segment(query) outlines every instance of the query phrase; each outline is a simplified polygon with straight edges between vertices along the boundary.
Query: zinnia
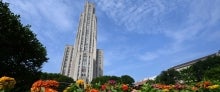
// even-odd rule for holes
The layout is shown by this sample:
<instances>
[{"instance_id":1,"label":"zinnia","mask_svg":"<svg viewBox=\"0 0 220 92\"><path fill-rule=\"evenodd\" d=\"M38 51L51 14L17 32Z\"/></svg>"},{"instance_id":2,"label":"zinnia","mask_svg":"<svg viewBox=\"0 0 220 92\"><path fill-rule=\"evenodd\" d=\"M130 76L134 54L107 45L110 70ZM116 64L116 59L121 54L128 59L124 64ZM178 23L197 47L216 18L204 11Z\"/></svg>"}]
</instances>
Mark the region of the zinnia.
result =
<instances>
[{"instance_id":1,"label":"zinnia","mask_svg":"<svg viewBox=\"0 0 220 92\"><path fill-rule=\"evenodd\" d=\"M101 90L106 90L106 85L102 85L101 88Z\"/></svg>"},{"instance_id":2,"label":"zinnia","mask_svg":"<svg viewBox=\"0 0 220 92\"><path fill-rule=\"evenodd\" d=\"M165 92L169 92L169 89L164 89L161 91Z\"/></svg>"},{"instance_id":3,"label":"zinnia","mask_svg":"<svg viewBox=\"0 0 220 92\"><path fill-rule=\"evenodd\" d=\"M192 87L193 92L194 91L197 91L199 89L196 87Z\"/></svg>"},{"instance_id":4,"label":"zinnia","mask_svg":"<svg viewBox=\"0 0 220 92\"><path fill-rule=\"evenodd\" d=\"M116 83L116 81L114 80L110 80L107 82L111 85L117 84Z\"/></svg>"},{"instance_id":5,"label":"zinnia","mask_svg":"<svg viewBox=\"0 0 220 92\"><path fill-rule=\"evenodd\" d=\"M79 85L84 85L84 80L81 79L77 80L76 84L77 83Z\"/></svg>"},{"instance_id":6,"label":"zinnia","mask_svg":"<svg viewBox=\"0 0 220 92\"><path fill-rule=\"evenodd\" d=\"M95 89L91 89L90 92L99 92L99 91Z\"/></svg>"},{"instance_id":7,"label":"zinnia","mask_svg":"<svg viewBox=\"0 0 220 92\"><path fill-rule=\"evenodd\" d=\"M122 89L123 91L127 91L128 90L128 86L124 84L122 84Z\"/></svg>"},{"instance_id":8,"label":"zinnia","mask_svg":"<svg viewBox=\"0 0 220 92\"><path fill-rule=\"evenodd\" d=\"M215 89L220 87L219 85L211 85L213 86L208 86L209 89Z\"/></svg>"},{"instance_id":9,"label":"zinnia","mask_svg":"<svg viewBox=\"0 0 220 92\"><path fill-rule=\"evenodd\" d=\"M4 76L0 78L0 83L1 87L0 85L0 90L3 89L8 89L9 87L9 89L13 88L16 83L15 79L10 77Z\"/></svg>"}]
</instances>

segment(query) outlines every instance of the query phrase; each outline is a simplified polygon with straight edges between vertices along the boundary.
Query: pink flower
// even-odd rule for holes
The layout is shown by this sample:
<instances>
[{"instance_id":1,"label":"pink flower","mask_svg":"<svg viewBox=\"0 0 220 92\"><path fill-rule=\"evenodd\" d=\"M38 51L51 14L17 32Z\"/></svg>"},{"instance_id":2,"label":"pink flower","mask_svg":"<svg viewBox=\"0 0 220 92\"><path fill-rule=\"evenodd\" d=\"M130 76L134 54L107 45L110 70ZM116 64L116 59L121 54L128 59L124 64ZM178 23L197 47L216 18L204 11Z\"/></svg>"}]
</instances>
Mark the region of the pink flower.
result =
<instances>
[{"instance_id":1,"label":"pink flower","mask_svg":"<svg viewBox=\"0 0 220 92\"><path fill-rule=\"evenodd\" d=\"M114 80L109 80L108 83L112 85L116 84L116 81Z\"/></svg>"}]
</instances>

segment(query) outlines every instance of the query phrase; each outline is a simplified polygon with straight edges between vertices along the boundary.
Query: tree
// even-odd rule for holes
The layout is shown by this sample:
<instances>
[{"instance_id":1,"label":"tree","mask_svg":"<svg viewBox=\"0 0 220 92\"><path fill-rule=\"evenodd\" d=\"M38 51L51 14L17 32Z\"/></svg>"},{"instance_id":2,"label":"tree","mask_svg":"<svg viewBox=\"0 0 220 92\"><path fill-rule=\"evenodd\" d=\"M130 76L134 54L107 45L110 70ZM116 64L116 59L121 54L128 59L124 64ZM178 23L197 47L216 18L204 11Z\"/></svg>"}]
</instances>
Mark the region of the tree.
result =
<instances>
[{"instance_id":1,"label":"tree","mask_svg":"<svg viewBox=\"0 0 220 92\"><path fill-rule=\"evenodd\" d=\"M39 79L41 71L42 65L45 61L46 63L48 59L46 56L46 50L44 46L40 43L36 37L36 35L30 30L30 26L28 25L25 26L21 24L19 15L14 15L16 14L12 13L8 7L9 3L4 3L0 0L0 72L0 76L5 76L14 77L16 81L15 90L12 92L24 92L30 89L33 82Z\"/></svg>"},{"instance_id":2,"label":"tree","mask_svg":"<svg viewBox=\"0 0 220 92\"><path fill-rule=\"evenodd\" d=\"M134 80L131 76L127 75L123 75L119 78L121 78L121 83L126 84L132 85L135 81Z\"/></svg>"},{"instance_id":3,"label":"tree","mask_svg":"<svg viewBox=\"0 0 220 92\"><path fill-rule=\"evenodd\" d=\"M218 80L219 82L220 76L220 66L212 68L209 70L205 71L204 75L205 79L212 80Z\"/></svg>"},{"instance_id":4,"label":"tree","mask_svg":"<svg viewBox=\"0 0 220 92\"><path fill-rule=\"evenodd\" d=\"M122 75L121 77L115 76L103 76L95 78L92 80L91 84L96 85L94 84L99 83L101 85L107 83L108 83L109 80L113 80L117 83L119 83L123 84L121 83L126 84L132 85L134 83L134 79L128 75Z\"/></svg>"},{"instance_id":5,"label":"tree","mask_svg":"<svg viewBox=\"0 0 220 92\"><path fill-rule=\"evenodd\" d=\"M190 84L194 82L195 81L195 77L194 77L192 72L193 72L191 67L184 69L180 71L180 80L187 84Z\"/></svg>"},{"instance_id":6,"label":"tree","mask_svg":"<svg viewBox=\"0 0 220 92\"><path fill-rule=\"evenodd\" d=\"M162 83L165 84L175 84L178 80L179 82L179 76L180 76L179 72L173 69L169 69L166 71L162 71L160 75L156 77L156 82Z\"/></svg>"},{"instance_id":7,"label":"tree","mask_svg":"<svg viewBox=\"0 0 220 92\"><path fill-rule=\"evenodd\" d=\"M72 78L59 74L55 73L42 73L40 79L45 80L55 80L59 82L58 92L61 92L68 86L72 83L76 83L75 82Z\"/></svg>"},{"instance_id":8,"label":"tree","mask_svg":"<svg viewBox=\"0 0 220 92\"><path fill-rule=\"evenodd\" d=\"M216 71L216 69L212 69L214 70L211 69L214 68L219 67L220 65L220 56L212 56L214 57L209 57L206 59L202 61L200 61L196 63L191 66L192 70L192 73L195 78L195 81L199 81L197 82L204 80L205 78L205 73L207 72L206 76L208 73L209 72L207 71L212 70L210 71L210 73L214 71Z\"/></svg>"},{"instance_id":9,"label":"tree","mask_svg":"<svg viewBox=\"0 0 220 92\"><path fill-rule=\"evenodd\" d=\"M120 77L114 76L100 76L102 77L97 77L92 80L91 83L92 84L96 85L94 84L98 83L103 84L108 82L110 80L114 80L118 83L122 82L121 81Z\"/></svg>"}]
</instances>

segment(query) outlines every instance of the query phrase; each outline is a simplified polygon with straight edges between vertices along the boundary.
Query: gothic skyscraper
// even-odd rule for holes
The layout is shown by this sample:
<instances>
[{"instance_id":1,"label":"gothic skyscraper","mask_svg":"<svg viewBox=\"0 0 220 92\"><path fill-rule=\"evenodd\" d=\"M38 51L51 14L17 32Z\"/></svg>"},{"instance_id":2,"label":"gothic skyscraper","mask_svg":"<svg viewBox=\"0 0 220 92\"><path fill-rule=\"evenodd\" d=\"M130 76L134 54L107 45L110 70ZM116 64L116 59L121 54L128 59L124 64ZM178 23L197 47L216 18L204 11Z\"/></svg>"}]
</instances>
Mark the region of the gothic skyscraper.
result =
<instances>
[{"instance_id":1,"label":"gothic skyscraper","mask_svg":"<svg viewBox=\"0 0 220 92\"><path fill-rule=\"evenodd\" d=\"M75 80L82 79L87 82L91 82L93 78L98 77L103 75L103 51L99 49L95 48L97 47L97 19L95 13L95 8L94 4L87 1L86 2L84 8L84 12L81 14L78 27L78 31L76 36L75 43L73 46L71 45L66 46L65 50L62 64L61 69L61 74L71 77Z\"/></svg>"}]
</instances>

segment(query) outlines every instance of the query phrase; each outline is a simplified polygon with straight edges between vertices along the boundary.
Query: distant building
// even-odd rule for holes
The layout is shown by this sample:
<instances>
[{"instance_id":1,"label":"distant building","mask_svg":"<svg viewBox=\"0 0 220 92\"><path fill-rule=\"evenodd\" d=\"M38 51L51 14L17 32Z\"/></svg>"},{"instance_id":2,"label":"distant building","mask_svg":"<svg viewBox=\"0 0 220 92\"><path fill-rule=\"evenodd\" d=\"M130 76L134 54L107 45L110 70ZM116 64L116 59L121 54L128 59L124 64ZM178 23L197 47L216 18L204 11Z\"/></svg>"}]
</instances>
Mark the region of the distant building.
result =
<instances>
[{"instance_id":1,"label":"distant building","mask_svg":"<svg viewBox=\"0 0 220 92\"><path fill-rule=\"evenodd\" d=\"M205 60L209 57L218 56L220 56L220 51L216 52L218 53L214 53L210 55L204 56L204 57L193 60L179 65L177 65L169 69L176 69L174 70L179 71L185 69L189 67L193 64L197 62Z\"/></svg>"},{"instance_id":2,"label":"distant building","mask_svg":"<svg viewBox=\"0 0 220 92\"><path fill-rule=\"evenodd\" d=\"M145 84L148 80L144 80L134 83L134 86L141 86Z\"/></svg>"},{"instance_id":3,"label":"distant building","mask_svg":"<svg viewBox=\"0 0 220 92\"><path fill-rule=\"evenodd\" d=\"M63 60L61 67L61 74L71 77L70 74L72 65L71 62L72 64L73 54L74 46L70 45L66 45L64 53Z\"/></svg>"},{"instance_id":4,"label":"distant building","mask_svg":"<svg viewBox=\"0 0 220 92\"><path fill-rule=\"evenodd\" d=\"M81 14L79 23L77 35L76 36L75 43L72 47L72 45L67 45L65 49L63 60L61 68L61 74L71 77L75 80L82 79L88 83L92 81L92 79L96 77L103 76L103 51L99 49L95 48L97 47L97 19L95 13L95 5L89 2L87 0L84 8L84 12Z\"/></svg>"}]
</instances>

